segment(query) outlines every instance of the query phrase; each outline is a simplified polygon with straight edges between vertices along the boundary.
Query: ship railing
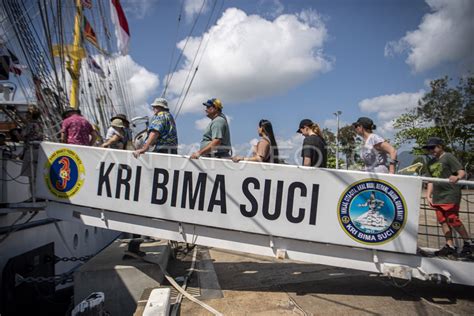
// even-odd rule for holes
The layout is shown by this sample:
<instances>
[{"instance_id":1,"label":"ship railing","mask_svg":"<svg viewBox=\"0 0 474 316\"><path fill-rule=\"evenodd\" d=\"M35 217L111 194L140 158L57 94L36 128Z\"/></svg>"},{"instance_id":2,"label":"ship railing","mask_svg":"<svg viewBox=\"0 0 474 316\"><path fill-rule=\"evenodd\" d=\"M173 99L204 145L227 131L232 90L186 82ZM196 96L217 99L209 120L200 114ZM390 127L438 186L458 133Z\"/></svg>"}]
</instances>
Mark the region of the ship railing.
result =
<instances>
[{"instance_id":1,"label":"ship railing","mask_svg":"<svg viewBox=\"0 0 474 316\"><path fill-rule=\"evenodd\" d=\"M45 201L39 201L37 195L36 184L36 176L35 172L37 163L37 153L35 156L35 150L37 151L41 142L37 141L32 141L24 146L29 146L29 150L24 151L24 155L29 155L28 159L23 156L23 161L10 156L10 154L6 155L4 150L0 150L0 162L1 166L0 171L0 208L2 209L1 213L15 212L27 210L30 211L44 209L45 205ZM27 162L29 166L26 170L26 174L22 174L23 170L22 165ZM21 200L17 197L12 200L9 195L17 195L22 192ZM16 166L15 170L11 170L11 166ZM15 186L11 187L13 183Z\"/></svg>"},{"instance_id":2,"label":"ship railing","mask_svg":"<svg viewBox=\"0 0 474 316\"><path fill-rule=\"evenodd\" d=\"M441 249L446 243L445 236L439 223L436 216L436 212L429 204L426 198L426 183L430 182L445 183L449 183L448 179L441 179L422 177L423 182L422 191L420 202L419 221L418 236L417 240L419 248L426 249ZM461 200L459 212L459 217L470 237L470 238L474 238L474 181L461 180L456 184L461 186ZM453 229L453 239L456 246L461 249L463 245L463 240L459 234Z\"/></svg>"}]
</instances>

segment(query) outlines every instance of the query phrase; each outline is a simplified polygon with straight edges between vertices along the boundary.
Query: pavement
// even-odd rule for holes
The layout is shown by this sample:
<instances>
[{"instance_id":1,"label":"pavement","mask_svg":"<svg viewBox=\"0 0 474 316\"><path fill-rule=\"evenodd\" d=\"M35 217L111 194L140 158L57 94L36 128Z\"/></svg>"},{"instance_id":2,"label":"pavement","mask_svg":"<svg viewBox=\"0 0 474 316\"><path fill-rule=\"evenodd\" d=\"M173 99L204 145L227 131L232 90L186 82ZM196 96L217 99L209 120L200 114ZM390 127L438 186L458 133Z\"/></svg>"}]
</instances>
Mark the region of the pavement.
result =
<instances>
[{"instance_id":1,"label":"pavement","mask_svg":"<svg viewBox=\"0 0 474 316\"><path fill-rule=\"evenodd\" d=\"M260 256L214 248L198 247L197 271L193 275L189 286L193 289L196 297L225 315L400 315L474 315L474 288L460 285L442 285L414 280L406 284L404 280L394 281L388 278L359 271ZM183 274L190 265L191 251L174 260L169 260L168 269L173 276ZM211 315L208 310L184 298L181 305L181 315Z\"/></svg>"}]
</instances>

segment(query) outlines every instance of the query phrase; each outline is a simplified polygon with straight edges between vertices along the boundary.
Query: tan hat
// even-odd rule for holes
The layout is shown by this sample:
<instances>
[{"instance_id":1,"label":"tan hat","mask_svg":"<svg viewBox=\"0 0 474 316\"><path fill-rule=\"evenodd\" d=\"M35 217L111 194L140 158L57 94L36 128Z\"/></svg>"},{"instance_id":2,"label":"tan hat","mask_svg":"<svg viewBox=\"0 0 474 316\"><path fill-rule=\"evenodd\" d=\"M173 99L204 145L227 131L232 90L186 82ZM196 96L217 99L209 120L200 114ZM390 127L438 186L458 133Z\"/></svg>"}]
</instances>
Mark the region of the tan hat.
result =
<instances>
[{"instance_id":1,"label":"tan hat","mask_svg":"<svg viewBox=\"0 0 474 316\"><path fill-rule=\"evenodd\" d=\"M129 122L125 114L118 114L114 116L111 119L112 122L113 120L118 118L119 119L120 119L126 123L130 123Z\"/></svg>"},{"instance_id":2,"label":"tan hat","mask_svg":"<svg viewBox=\"0 0 474 316\"><path fill-rule=\"evenodd\" d=\"M168 107L168 103L166 99L162 98L156 98L152 104L151 105L152 107L156 107L157 106L161 107L165 109L169 109Z\"/></svg>"},{"instance_id":3,"label":"tan hat","mask_svg":"<svg viewBox=\"0 0 474 316\"><path fill-rule=\"evenodd\" d=\"M123 128L124 126L123 121L121 119L117 118L113 120L112 119L111 126L116 127Z\"/></svg>"}]
</instances>

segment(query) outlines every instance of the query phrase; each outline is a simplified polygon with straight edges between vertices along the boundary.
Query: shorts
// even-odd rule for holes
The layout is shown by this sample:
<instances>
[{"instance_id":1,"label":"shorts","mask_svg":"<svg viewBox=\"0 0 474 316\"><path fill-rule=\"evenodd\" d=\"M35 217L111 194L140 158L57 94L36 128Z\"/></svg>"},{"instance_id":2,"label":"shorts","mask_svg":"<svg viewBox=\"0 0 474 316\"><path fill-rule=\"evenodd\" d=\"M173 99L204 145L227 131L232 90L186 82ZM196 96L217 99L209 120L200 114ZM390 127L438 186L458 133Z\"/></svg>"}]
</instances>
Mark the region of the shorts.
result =
<instances>
[{"instance_id":1,"label":"shorts","mask_svg":"<svg viewBox=\"0 0 474 316\"><path fill-rule=\"evenodd\" d=\"M462 225L462 223L459 218L459 205L457 204L432 204L431 207L433 207L436 212L437 219L440 224L441 222L441 224L446 222L449 226L454 227L458 227Z\"/></svg>"}]
</instances>

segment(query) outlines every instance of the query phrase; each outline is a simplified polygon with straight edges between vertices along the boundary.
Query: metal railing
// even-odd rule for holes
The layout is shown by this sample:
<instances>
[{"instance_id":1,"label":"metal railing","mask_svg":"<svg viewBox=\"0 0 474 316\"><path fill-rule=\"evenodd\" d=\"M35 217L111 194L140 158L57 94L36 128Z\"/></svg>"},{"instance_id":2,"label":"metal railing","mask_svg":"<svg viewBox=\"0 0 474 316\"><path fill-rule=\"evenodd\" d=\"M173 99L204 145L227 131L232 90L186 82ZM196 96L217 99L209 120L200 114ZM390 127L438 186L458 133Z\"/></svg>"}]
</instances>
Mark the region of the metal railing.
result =
<instances>
[{"instance_id":1,"label":"metal railing","mask_svg":"<svg viewBox=\"0 0 474 316\"><path fill-rule=\"evenodd\" d=\"M425 248L440 249L446 244L446 240L436 216L436 211L428 205L423 191L420 205L418 239L418 247ZM470 189L462 190L462 195L459 213L459 217L466 229L470 237L474 238L474 190ZM463 240L457 232L453 232L453 237L455 244L458 248L462 248L463 244Z\"/></svg>"}]
</instances>

